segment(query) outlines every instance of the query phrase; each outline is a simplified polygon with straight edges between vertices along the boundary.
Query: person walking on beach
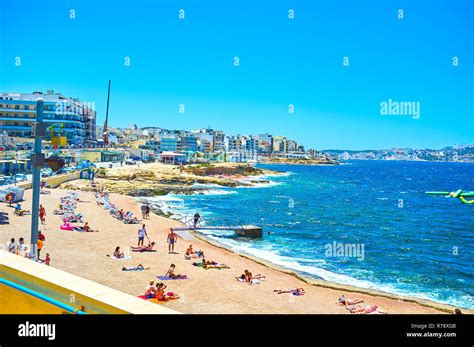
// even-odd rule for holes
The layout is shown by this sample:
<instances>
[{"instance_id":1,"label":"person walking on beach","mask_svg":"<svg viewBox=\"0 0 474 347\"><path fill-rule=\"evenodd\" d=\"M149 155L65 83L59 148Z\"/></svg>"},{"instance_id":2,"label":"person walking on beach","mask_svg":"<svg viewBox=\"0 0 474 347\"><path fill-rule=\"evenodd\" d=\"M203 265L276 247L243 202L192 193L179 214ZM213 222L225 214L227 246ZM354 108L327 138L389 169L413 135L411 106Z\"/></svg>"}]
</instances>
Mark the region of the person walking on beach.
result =
<instances>
[{"instance_id":1,"label":"person walking on beach","mask_svg":"<svg viewBox=\"0 0 474 347\"><path fill-rule=\"evenodd\" d=\"M148 237L146 230L145 224L144 224L141 226L143 227L138 230L138 246L143 246L144 238L147 237Z\"/></svg>"},{"instance_id":2,"label":"person walking on beach","mask_svg":"<svg viewBox=\"0 0 474 347\"><path fill-rule=\"evenodd\" d=\"M170 228L167 238L167 241L169 245L169 254L174 253L174 246L177 240L177 234L175 233L174 232L172 228Z\"/></svg>"},{"instance_id":3,"label":"person walking on beach","mask_svg":"<svg viewBox=\"0 0 474 347\"><path fill-rule=\"evenodd\" d=\"M39 209L39 216L41 223L41 224L45 224L45 220L46 214L45 208L40 204Z\"/></svg>"},{"instance_id":4,"label":"person walking on beach","mask_svg":"<svg viewBox=\"0 0 474 347\"><path fill-rule=\"evenodd\" d=\"M142 218L145 219L146 219L146 217L147 205L143 204L141 206L141 210Z\"/></svg>"},{"instance_id":5,"label":"person walking on beach","mask_svg":"<svg viewBox=\"0 0 474 347\"><path fill-rule=\"evenodd\" d=\"M147 219L151 218L149 217L150 213L150 208L149 204L146 204L145 214L146 218Z\"/></svg>"},{"instance_id":6,"label":"person walking on beach","mask_svg":"<svg viewBox=\"0 0 474 347\"><path fill-rule=\"evenodd\" d=\"M194 229L196 229L197 224L199 221L201 217L199 213L197 211L194 216Z\"/></svg>"}]
</instances>

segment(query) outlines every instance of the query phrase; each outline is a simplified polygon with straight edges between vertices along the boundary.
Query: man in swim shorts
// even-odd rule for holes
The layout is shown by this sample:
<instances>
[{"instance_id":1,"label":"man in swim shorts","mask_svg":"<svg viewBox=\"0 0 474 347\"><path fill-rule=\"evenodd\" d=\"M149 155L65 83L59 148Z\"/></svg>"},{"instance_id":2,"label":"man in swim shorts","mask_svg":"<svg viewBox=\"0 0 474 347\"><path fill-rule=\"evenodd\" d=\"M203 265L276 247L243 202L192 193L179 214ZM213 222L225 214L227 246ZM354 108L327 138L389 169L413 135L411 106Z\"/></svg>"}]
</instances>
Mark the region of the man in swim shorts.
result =
<instances>
[{"instance_id":1,"label":"man in swim shorts","mask_svg":"<svg viewBox=\"0 0 474 347\"><path fill-rule=\"evenodd\" d=\"M138 246L143 246L144 239L147 234L145 224L144 224L141 226L143 227L138 230Z\"/></svg>"}]
</instances>

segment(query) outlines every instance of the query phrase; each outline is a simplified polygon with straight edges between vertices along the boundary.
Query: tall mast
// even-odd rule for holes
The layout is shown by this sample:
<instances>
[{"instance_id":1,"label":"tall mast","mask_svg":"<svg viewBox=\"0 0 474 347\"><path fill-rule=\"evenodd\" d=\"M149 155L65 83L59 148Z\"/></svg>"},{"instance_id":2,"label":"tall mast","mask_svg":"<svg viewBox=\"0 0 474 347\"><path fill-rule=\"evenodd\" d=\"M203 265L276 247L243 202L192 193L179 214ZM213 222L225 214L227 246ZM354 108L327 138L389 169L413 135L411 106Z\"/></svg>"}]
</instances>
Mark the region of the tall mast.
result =
<instances>
[{"instance_id":1,"label":"tall mast","mask_svg":"<svg viewBox=\"0 0 474 347\"><path fill-rule=\"evenodd\" d=\"M109 105L110 93L110 88L111 82L109 79L108 88L107 106L106 109L106 116L104 124L103 133L103 141L105 146L109 145L108 144L107 132L108 120Z\"/></svg>"}]
</instances>

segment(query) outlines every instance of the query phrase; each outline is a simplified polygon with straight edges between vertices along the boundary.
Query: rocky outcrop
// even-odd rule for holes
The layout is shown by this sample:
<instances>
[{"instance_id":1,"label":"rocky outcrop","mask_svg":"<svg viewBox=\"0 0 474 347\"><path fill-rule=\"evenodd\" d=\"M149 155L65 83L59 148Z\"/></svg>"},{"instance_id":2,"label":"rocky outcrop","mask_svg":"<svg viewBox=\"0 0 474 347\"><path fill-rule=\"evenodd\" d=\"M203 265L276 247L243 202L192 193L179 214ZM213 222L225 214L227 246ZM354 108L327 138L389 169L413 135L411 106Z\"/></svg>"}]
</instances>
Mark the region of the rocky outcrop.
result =
<instances>
[{"instance_id":1,"label":"rocky outcrop","mask_svg":"<svg viewBox=\"0 0 474 347\"><path fill-rule=\"evenodd\" d=\"M124 167L106 170L101 173L97 173L95 181L98 187L107 192L111 192L131 196L154 196L165 195L169 193L184 194L192 194L207 188L196 186L196 184L209 185L217 185L226 187L247 186L251 186L255 183L251 181L242 182L237 179L249 176L255 176L274 172L253 167L249 165L237 164L203 165L187 166L181 175L178 167L155 164L144 166L138 168ZM60 185L64 189L89 191L94 190L88 180L76 180Z\"/></svg>"}]
</instances>

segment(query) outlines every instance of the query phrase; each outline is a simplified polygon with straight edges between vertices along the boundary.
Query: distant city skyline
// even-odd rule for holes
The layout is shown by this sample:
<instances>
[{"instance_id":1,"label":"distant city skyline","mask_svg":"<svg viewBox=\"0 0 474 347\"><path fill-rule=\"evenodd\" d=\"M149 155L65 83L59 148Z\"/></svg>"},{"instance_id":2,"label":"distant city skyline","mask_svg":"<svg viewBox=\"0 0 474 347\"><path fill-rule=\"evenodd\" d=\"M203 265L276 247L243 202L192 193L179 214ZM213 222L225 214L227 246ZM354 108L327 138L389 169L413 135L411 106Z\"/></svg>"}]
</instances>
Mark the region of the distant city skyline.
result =
<instances>
[{"instance_id":1,"label":"distant city skyline","mask_svg":"<svg viewBox=\"0 0 474 347\"><path fill-rule=\"evenodd\" d=\"M109 121L112 127L125 127L136 123L139 127L154 126L169 129L199 129L209 127L230 134L269 134L287 136L308 148L358 150L400 148L438 148L474 143L474 4L461 0L424 2L326 1L240 1L234 4L205 0L197 4L191 1L138 1L131 6L128 1L83 1L79 3L19 1L5 0L0 6L0 91L7 93L26 93L51 90L95 104L99 127L104 123L108 80L112 80ZM293 10L294 18L289 18L289 10Z\"/></svg>"}]
</instances>

